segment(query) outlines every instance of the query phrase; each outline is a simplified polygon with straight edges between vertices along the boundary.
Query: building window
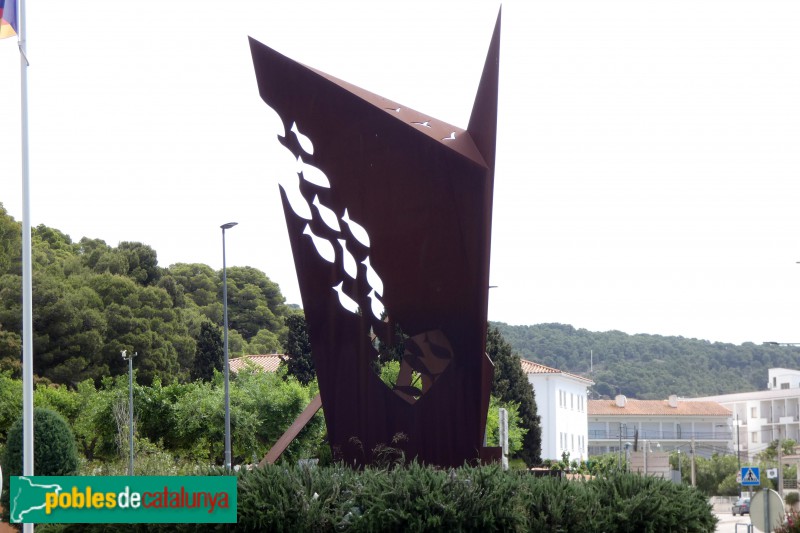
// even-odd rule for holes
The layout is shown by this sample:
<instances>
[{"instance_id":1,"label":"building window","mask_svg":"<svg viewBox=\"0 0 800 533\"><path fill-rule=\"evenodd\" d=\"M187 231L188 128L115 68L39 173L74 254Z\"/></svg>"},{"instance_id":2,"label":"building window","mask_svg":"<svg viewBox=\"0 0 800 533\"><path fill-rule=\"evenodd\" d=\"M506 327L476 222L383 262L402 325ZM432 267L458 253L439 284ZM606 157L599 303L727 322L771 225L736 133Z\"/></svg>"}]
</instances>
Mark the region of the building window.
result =
<instances>
[{"instance_id":1,"label":"building window","mask_svg":"<svg viewBox=\"0 0 800 533\"><path fill-rule=\"evenodd\" d=\"M574 394L572 393L570 393L570 409L574 409Z\"/></svg>"},{"instance_id":2,"label":"building window","mask_svg":"<svg viewBox=\"0 0 800 533\"><path fill-rule=\"evenodd\" d=\"M757 418L757 407L751 407L750 414L750 418Z\"/></svg>"},{"instance_id":3,"label":"building window","mask_svg":"<svg viewBox=\"0 0 800 533\"><path fill-rule=\"evenodd\" d=\"M757 443L758 441L757 432L752 432L751 435L751 443Z\"/></svg>"},{"instance_id":4,"label":"building window","mask_svg":"<svg viewBox=\"0 0 800 533\"><path fill-rule=\"evenodd\" d=\"M780 388L783 389L788 389L790 388L790 384L788 383L782 383Z\"/></svg>"}]
</instances>

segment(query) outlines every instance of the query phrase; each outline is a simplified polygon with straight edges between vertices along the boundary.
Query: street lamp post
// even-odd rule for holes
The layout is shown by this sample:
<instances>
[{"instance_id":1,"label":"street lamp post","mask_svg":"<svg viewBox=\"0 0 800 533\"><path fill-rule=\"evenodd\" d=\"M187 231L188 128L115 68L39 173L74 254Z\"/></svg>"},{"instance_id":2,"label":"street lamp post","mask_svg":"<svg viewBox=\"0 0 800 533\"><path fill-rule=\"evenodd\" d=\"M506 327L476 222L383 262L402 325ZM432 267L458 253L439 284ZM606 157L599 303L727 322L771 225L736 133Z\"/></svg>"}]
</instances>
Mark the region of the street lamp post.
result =
<instances>
[{"instance_id":1,"label":"street lamp post","mask_svg":"<svg viewBox=\"0 0 800 533\"><path fill-rule=\"evenodd\" d=\"M225 444L224 461L226 470L230 472L232 464L231 441L230 414L229 377L229 361L228 338L228 310L227 287L225 244L225 230L230 229L238 224L237 222L230 222L220 226L222 230L223 264L223 308L224 330L224 393L225 415Z\"/></svg>"},{"instance_id":2,"label":"street lamp post","mask_svg":"<svg viewBox=\"0 0 800 533\"><path fill-rule=\"evenodd\" d=\"M136 352L128 357L127 350L122 350L121 352L123 360L128 361L129 365L129 461L128 476L134 476L134 428L133 393L133 368L132 366L133 358L137 356L139 352Z\"/></svg>"}]
</instances>

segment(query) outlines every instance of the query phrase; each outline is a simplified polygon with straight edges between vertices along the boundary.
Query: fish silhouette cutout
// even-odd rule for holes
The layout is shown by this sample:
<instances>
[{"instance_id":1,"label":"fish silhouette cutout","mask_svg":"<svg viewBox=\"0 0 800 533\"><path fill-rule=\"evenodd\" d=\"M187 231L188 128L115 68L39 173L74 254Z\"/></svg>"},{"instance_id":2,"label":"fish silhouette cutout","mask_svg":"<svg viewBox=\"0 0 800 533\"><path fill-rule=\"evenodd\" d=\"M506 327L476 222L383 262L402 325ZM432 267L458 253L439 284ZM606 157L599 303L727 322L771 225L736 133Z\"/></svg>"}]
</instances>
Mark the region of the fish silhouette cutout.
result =
<instances>
[{"instance_id":1,"label":"fish silhouette cutout","mask_svg":"<svg viewBox=\"0 0 800 533\"><path fill-rule=\"evenodd\" d=\"M342 288L343 282L341 282L336 286L332 288L338 293L339 301L343 308L344 308L352 313L357 313L359 309L358 303L345 293Z\"/></svg>"},{"instance_id":2,"label":"fish silhouette cutout","mask_svg":"<svg viewBox=\"0 0 800 533\"><path fill-rule=\"evenodd\" d=\"M307 223L303 232L306 235L310 237L319 255L326 261L330 263L334 263L336 256L335 250L331 242L324 238L320 237L313 233L308 224Z\"/></svg>"},{"instance_id":3,"label":"fish silhouette cutout","mask_svg":"<svg viewBox=\"0 0 800 533\"><path fill-rule=\"evenodd\" d=\"M358 271L356 261L352 254L347 250L346 243L343 239L337 239L341 247L342 251L342 258L343 266L345 271L351 278L356 279Z\"/></svg>"},{"instance_id":4,"label":"fish silhouette cutout","mask_svg":"<svg viewBox=\"0 0 800 533\"><path fill-rule=\"evenodd\" d=\"M302 174L303 179L317 186L325 188L330 188L330 182L326 175L318 168L303 161L302 156L297 158L298 164L298 172Z\"/></svg>"},{"instance_id":5,"label":"fish silhouette cutout","mask_svg":"<svg viewBox=\"0 0 800 533\"><path fill-rule=\"evenodd\" d=\"M307 201L303 196L299 188L298 180L294 180L293 186L289 184L291 180L283 180L283 183L279 183L279 187L283 190L286 195L289 204L294 213L298 216L309 221L313 219L311 208Z\"/></svg>"},{"instance_id":6,"label":"fish silhouette cutout","mask_svg":"<svg viewBox=\"0 0 800 533\"><path fill-rule=\"evenodd\" d=\"M366 247L370 247L370 241L369 236L366 230L359 224L350 219L347 209L345 209L344 214L342 218L343 221L348 224L351 233L360 243Z\"/></svg>"},{"instance_id":7,"label":"fish silhouette cutout","mask_svg":"<svg viewBox=\"0 0 800 533\"><path fill-rule=\"evenodd\" d=\"M368 295L371 301L371 309L373 314L377 319L382 320L385 309L384 305L379 299L374 289Z\"/></svg>"},{"instance_id":8,"label":"fish silhouette cutout","mask_svg":"<svg viewBox=\"0 0 800 533\"><path fill-rule=\"evenodd\" d=\"M296 136L301 147L304 151L310 155L313 155L314 151L313 143L310 138L300 132L295 122L293 122L291 130Z\"/></svg>"},{"instance_id":9,"label":"fish silhouette cutout","mask_svg":"<svg viewBox=\"0 0 800 533\"><path fill-rule=\"evenodd\" d=\"M317 208L324 223L330 228L335 231L340 232L341 230L336 213L325 205L321 204L317 195L316 194L312 202Z\"/></svg>"},{"instance_id":10,"label":"fish silhouette cutout","mask_svg":"<svg viewBox=\"0 0 800 533\"><path fill-rule=\"evenodd\" d=\"M384 287L383 283L380 277L371 265L370 263L369 256L362 261L366 268L367 281L377 294L383 295Z\"/></svg>"}]
</instances>

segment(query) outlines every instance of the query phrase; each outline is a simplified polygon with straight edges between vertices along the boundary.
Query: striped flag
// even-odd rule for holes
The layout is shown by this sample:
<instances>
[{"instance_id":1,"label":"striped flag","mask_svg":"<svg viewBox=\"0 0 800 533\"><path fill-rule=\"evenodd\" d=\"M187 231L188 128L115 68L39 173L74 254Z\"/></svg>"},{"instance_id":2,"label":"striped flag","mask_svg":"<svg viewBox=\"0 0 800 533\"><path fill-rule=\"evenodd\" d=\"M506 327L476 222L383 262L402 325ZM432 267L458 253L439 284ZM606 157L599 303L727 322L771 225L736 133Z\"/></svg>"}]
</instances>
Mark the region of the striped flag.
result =
<instances>
[{"instance_id":1,"label":"striped flag","mask_svg":"<svg viewBox=\"0 0 800 533\"><path fill-rule=\"evenodd\" d=\"M16 36L17 32L17 0L0 0L0 39Z\"/></svg>"}]
</instances>

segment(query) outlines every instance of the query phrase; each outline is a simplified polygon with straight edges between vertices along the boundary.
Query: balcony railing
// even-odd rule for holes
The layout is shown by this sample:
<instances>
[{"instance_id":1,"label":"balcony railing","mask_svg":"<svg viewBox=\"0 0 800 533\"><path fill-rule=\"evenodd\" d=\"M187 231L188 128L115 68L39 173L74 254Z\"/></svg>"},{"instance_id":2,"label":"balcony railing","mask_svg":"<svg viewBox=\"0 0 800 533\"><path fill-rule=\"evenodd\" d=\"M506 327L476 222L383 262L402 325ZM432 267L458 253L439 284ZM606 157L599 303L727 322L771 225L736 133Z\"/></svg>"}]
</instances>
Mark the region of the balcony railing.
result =
<instances>
[{"instance_id":1,"label":"balcony railing","mask_svg":"<svg viewBox=\"0 0 800 533\"><path fill-rule=\"evenodd\" d=\"M678 432L674 430L641 430L638 435L638 439L657 440L677 440L688 441L693 438L696 440L718 440L729 441L734 438L734 433L730 431L705 432L701 431L684 431ZM617 440L621 438L628 441L633 439L634 435L633 431L622 432L620 437L620 431L594 430L589 430L588 437L591 440Z\"/></svg>"}]
</instances>

